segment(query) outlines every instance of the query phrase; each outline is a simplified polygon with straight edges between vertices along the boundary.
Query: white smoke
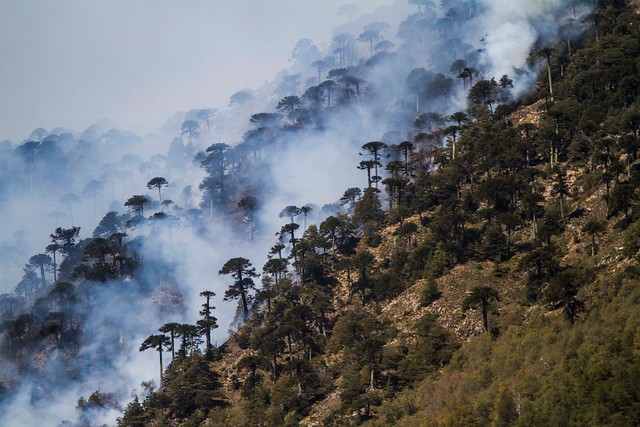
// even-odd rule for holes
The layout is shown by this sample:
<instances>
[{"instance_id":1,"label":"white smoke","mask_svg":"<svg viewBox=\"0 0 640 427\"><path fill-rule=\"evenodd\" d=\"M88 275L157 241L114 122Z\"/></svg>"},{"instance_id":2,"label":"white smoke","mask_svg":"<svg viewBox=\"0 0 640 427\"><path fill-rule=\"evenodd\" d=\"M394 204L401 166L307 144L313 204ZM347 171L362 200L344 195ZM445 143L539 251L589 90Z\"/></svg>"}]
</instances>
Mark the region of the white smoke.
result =
<instances>
[{"instance_id":1,"label":"white smoke","mask_svg":"<svg viewBox=\"0 0 640 427\"><path fill-rule=\"evenodd\" d=\"M28 425L56 425L63 420L77 419L76 400L97 390L116 393L126 403L133 393L141 394L140 383L157 377L157 352L138 352L139 343L167 322L194 323L203 300L198 294L210 289L217 294L213 302L220 327L214 333L214 342L223 343L236 310L236 302L223 302L223 296L230 279L217 274L226 260L240 256L248 258L260 272L269 247L275 243L275 233L285 221L277 215L287 205L322 204L336 202L347 187L365 187L366 175L356 169L361 144L378 139L388 131L406 131L414 112L394 103L405 95L404 82L413 67L424 66L448 73L449 65L421 51L421 56L406 56L376 68L366 76L378 97L374 100L356 100L352 109L328 120L327 130L292 138L288 146L268 156L268 175L262 178L271 187L260 214L261 228L255 240L248 242L246 230L227 226L236 219L217 218L213 221L203 220L201 226L189 227L185 221L148 239L145 253L160 258L174 269L171 283L161 283L169 294L182 296L166 316L157 300L125 305L117 288L101 294L101 308L86 329L96 335L80 354L89 360L102 350L102 343L109 342L112 331L101 330L105 324L123 328L123 345L111 354L112 366L108 369L94 369L89 377L36 404L31 399L33 390L28 385L5 406L1 423L13 427ZM484 72L486 78L508 74L512 77L516 69L523 68L534 44L539 38L554 39L560 23L568 12L561 1L484 1L479 4L480 13L457 35L475 48L482 48L487 68ZM154 194L146 190L145 183L151 176L139 170L139 162L129 167L122 164L122 155L135 154L146 162L155 154L166 154L172 138L179 136L184 111L172 117L161 133L143 138L130 138L131 145L123 144L116 149L106 146L93 158L82 161L82 156L75 157L75 177L68 192L81 192L86 181L99 177L101 165L115 164L119 172L113 192L107 187L98 199L98 208L103 214L109 204L124 212L123 201L134 194ZM30 254L42 252L55 225L70 226L69 219L46 218L46 214L58 207L60 194L37 193L33 196L22 191L9 195L4 207L4 225L0 233L0 241L10 240L15 230L26 230L29 242L1 286L4 292L10 291ZM226 101L213 106L218 109L211 133L202 137L198 150L214 142L238 143L249 126L248 117L254 113L271 110L278 99L273 93L277 80L251 90L258 99L246 107L227 107ZM166 177L171 184L164 194L185 209L197 207L201 194L197 188L204 174L197 164L187 162L177 167L162 165L152 174ZM376 2L386 6L371 14L363 14L340 26L335 33L347 31L357 34L365 23L383 19L393 25L388 37L401 47L395 35L398 23L414 10L404 0ZM86 197L75 209L75 224L83 227L81 237L88 237L97 221L92 201ZM454 90L456 99L441 99L425 108L445 114L463 108L465 94L461 88ZM293 61L279 76L301 72L303 81L318 77L314 70ZM114 423L118 411L110 411L91 421L98 423ZM363 65L368 57L368 45L357 43ZM330 44L329 40L317 40L317 47L327 54ZM521 89L527 88L533 75L532 71L519 82ZM188 198L183 190L189 186L194 190ZM262 80L270 77L253 68ZM70 154L79 147L64 147ZM376 105L363 108L363 104L376 101ZM234 86L231 78L225 85Z\"/></svg>"}]
</instances>

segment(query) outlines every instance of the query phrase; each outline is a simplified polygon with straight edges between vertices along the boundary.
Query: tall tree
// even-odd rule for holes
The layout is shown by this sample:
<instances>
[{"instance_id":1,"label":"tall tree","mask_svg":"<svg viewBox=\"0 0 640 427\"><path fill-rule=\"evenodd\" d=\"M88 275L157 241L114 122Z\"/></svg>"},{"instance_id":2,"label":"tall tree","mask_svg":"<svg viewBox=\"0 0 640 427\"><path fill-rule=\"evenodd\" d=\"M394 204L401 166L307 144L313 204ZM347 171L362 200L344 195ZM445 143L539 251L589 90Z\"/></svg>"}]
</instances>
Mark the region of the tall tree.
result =
<instances>
[{"instance_id":1,"label":"tall tree","mask_svg":"<svg viewBox=\"0 0 640 427\"><path fill-rule=\"evenodd\" d=\"M406 84L410 92L415 95L415 108L416 114L420 114L420 99L423 95L428 83L430 75L423 66L422 68L417 68L411 71L406 80Z\"/></svg>"},{"instance_id":2,"label":"tall tree","mask_svg":"<svg viewBox=\"0 0 640 427\"><path fill-rule=\"evenodd\" d=\"M300 214L300 208L294 205L289 205L284 208L279 214L280 219L281 218L287 217L290 219L290 223L294 223L294 217Z\"/></svg>"},{"instance_id":3,"label":"tall tree","mask_svg":"<svg viewBox=\"0 0 640 427\"><path fill-rule=\"evenodd\" d=\"M342 206L349 204L348 211L352 213L356 203L360 196L361 196L362 192L359 187L352 187L345 190L343 195L340 199L340 203Z\"/></svg>"},{"instance_id":4,"label":"tall tree","mask_svg":"<svg viewBox=\"0 0 640 427\"><path fill-rule=\"evenodd\" d=\"M388 145L383 142L377 141L372 141L363 145L362 148L367 151L370 156L372 157L375 174L372 179L376 185L376 190L378 187L378 183L381 179L378 174L378 166L381 166L380 161L382 157L382 150L386 149Z\"/></svg>"},{"instance_id":5,"label":"tall tree","mask_svg":"<svg viewBox=\"0 0 640 427\"><path fill-rule=\"evenodd\" d=\"M172 362L175 358L175 341L176 335L179 325L179 324L174 322L170 322L165 324L159 328L159 332L162 332L163 334L168 333L170 334L170 345L172 357Z\"/></svg>"},{"instance_id":6,"label":"tall tree","mask_svg":"<svg viewBox=\"0 0 640 427\"><path fill-rule=\"evenodd\" d=\"M585 306L583 302L577 298L578 292L583 283L594 280L590 277L589 272L580 271L580 269L574 267L570 267L555 275L550 281L544 293L544 300L549 304L549 308L553 310L562 308L564 317L569 321L570 325L573 325L580 314L585 310Z\"/></svg>"},{"instance_id":7,"label":"tall tree","mask_svg":"<svg viewBox=\"0 0 640 427\"><path fill-rule=\"evenodd\" d=\"M225 292L224 300L241 299L244 318L248 317L249 309L249 292L255 288L253 278L260 276L247 258L237 257L229 260L225 263L218 273L222 275L230 275L235 281Z\"/></svg>"},{"instance_id":8,"label":"tall tree","mask_svg":"<svg viewBox=\"0 0 640 427\"><path fill-rule=\"evenodd\" d=\"M291 116L294 112L302 103L301 99L297 96L293 95L289 95L281 99L276 106L276 110L281 113Z\"/></svg>"},{"instance_id":9,"label":"tall tree","mask_svg":"<svg viewBox=\"0 0 640 427\"><path fill-rule=\"evenodd\" d=\"M537 56L546 59L547 71L548 82L549 92L550 97L549 98L551 102L554 102L553 84L551 68L551 58L555 52L555 49L547 47L539 49L536 53Z\"/></svg>"},{"instance_id":10,"label":"tall tree","mask_svg":"<svg viewBox=\"0 0 640 427\"><path fill-rule=\"evenodd\" d=\"M45 271L45 267L52 266L53 262L50 256L45 254L39 254L32 256L29 260L29 264L39 269L41 282L41 287L43 290L46 286Z\"/></svg>"},{"instance_id":11,"label":"tall tree","mask_svg":"<svg viewBox=\"0 0 640 427\"><path fill-rule=\"evenodd\" d=\"M359 35L357 40L362 42L369 43L370 47L370 57L373 57L373 47L374 43L381 39L382 37L379 31L373 29L369 29L364 31Z\"/></svg>"},{"instance_id":12,"label":"tall tree","mask_svg":"<svg viewBox=\"0 0 640 427\"><path fill-rule=\"evenodd\" d=\"M259 202L257 198L251 195L247 195L239 201L237 205L244 213L249 223L249 240L253 240L255 231L256 221L255 222L256 213L259 208Z\"/></svg>"},{"instance_id":13,"label":"tall tree","mask_svg":"<svg viewBox=\"0 0 640 427\"><path fill-rule=\"evenodd\" d=\"M181 130L181 135L187 134L189 139L189 144L193 144L193 139L198 137L199 133L199 125L197 121L193 120L187 120L182 123Z\"/></svg>"},{"instance_id":14,"label":"tall tree","mask_svg":"<svg viewBox=\"0 0 640 427\"><path fill-rule=\"evenodd\" d=\"M212 350L211 341L211 330L218 327L217 323L217 319L211 314L213 309L215 309L215 307L211 305L211 298L216 294L211 291L206 290L202 292L199 295L205 298L205 303L202 304L203 309L200 311L200 315L202 315L204 319L199 320L197 324L202 328L205 334L206 342L206 354L210 355Z\"/></svg>"},{"instance_id":15,"label":"tall tree","mask_svg":"<svg viewBox=\"0 0 640 427\"><path fill-rule=\"evenodd\" d=\"M595 218L592 218L584 224L581 230L584 233L588 233L591 238L591 257L595 256L596 250L596 243L595 239L596 235L606 231L606 222L599 220Z\"/></svg>"},{"instance_id":16,"label":"tall tree","mask_svg":"<svg viewBox=\"0 0 640 427\"><path fill-rule=\"evenodd\" d=\"M380 162L377 162L373 160L362 160L364 161L360 161L359 165L356 167L360 170L366 170L367 172L367 178L368 188L371 189L375 177L372 177L371 171L381 165ZM377 186L377 182L376 180L376 184Z\"/></svg>"},{"instance_id":17,"label":"tall tree","mask_svg":"<svg viewBox=\"0 0 640 427\"><path fill-rule=\"evenodd\" d=\"M50 235L52 242L61 246L62 251L68 254L71 249L75 244L75 240L78 236L80 231L80 227L72 227L68 229L64 229L58 226L53 234Z\"/></svg>"},{"instance_id":18,"label":"tall tree","mask_svg":"<svg viewBox=\"0 0 640 427\"><path fill-rule=\"evenodd\" d=\"M242 106L254 100L254 95L248 90L241 90L231 95L230 99L229 106L238 105Z\"/></svg>"},{"instance_id":19,"label":"tall tree","mask_svg":"<svg viewBox=\"0 0 640 427\"><path fill-rule=\"evenodd\" d=\"M164 335L151 335L140 345L139 351L144 351L148 349L154 349L159 352L160 372L160 377L159 375L160 383L158 384L163 385L163 360L162 356L163 352L163 347L168 348L170 344L169 338Z\"/></svg>"},{"instance_id":20,"label":"tall tree","mask_svg":"<svg viewBox=\"0 0 640 427\"><path fill-rule=\"evenodd\" d=\"M493 301L499 301L500 299L498 292L494 289L488 286L475 286L463 301L462 307L464 312L465 310L481 308L484 328L486 332L489 332L488 312L490 305Z\"/></svg>"},{"instance_id":21,"label":"tall tree","mask_svg":"<svg viewBox=\"0 0 640 427\"><path fill-rule=\"evenodd\" d=\"M310 65L317 69L318 73L318 86L322 81L322 71L327 70L328 66L327 62L323 60L316 60Z\"/></svg>"},{"instance_id":22,"label":"tall tree","mask_svg":"<svg viewBox=\"0 0 640 427\"><path fill-rule=\"evenodd\" d=\"M307 226L307 218L309 214L313 211L312 207L308 205L305 205L299 208L299 214L303 214L303 229L306 230Z\"/></svg>"},{"instance_id":23,"label":"tall tree","mask_svg":"<svg viewBox=\"0 0 640 427\"><path fill-rule=\"evenodd\" d=\"M147 188L150 190L154 188L157 188L159 196L159 202L162 203L162 199L161 190L162 187L166 187L170 184L169 183L164 177L153 177L147 184Z\"/></svg>"},{"instance_id":24,"label":"tall tree","mask_svg":"<svg viewBox=\"0 0 640 427\"><path fill-rule=\"evenodd\" d=\"M53 243L46 246L46 253L50 253L53 255L52 266L54 277L54 283L57 282L57 266L56 253L63 247L59 244L57 243Z\"/></svg>"},{"instance_id":25,"label":"tall tree","mask_svg":"<svg viewBox=\"0 0 640 427\"><path fill-rule=\"evenodd\" d=\"M123 206L129 207L136 215L144 216L144 206L150 203L151 201L148 196L144 195L135 195L126 200Z\"/></svg>"}]
</instances>

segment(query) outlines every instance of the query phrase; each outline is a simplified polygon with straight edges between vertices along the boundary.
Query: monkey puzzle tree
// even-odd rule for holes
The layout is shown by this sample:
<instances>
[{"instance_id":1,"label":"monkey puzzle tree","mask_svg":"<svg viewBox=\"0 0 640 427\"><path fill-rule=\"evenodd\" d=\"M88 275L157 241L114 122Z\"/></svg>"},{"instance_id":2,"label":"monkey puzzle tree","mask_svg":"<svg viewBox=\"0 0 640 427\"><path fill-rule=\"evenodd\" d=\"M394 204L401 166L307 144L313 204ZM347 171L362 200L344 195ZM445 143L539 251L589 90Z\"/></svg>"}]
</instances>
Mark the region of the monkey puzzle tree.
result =
<instances>
[{"instance_id":1,"label":"monkey puzzle tree","mask_svg":"<svg viewBox=\"0 0 640 427\"><path fill-rule=\"evenodd\" d=\"M129 207L136 214L142 216L144 215L144 206L150 203L151 201L148 196L144 195L135 195L126 200L123 206Z\"/></svg>"},{"instance_id":2,"label":"monkey puzzle tree","mask_svg":"<svg viewBox=\"0 0 640 427\"><path fill-rule=\"evenodd\" d=\"M89 241L84 248L84 258L92 260L97 260L99 265L103 265L106 261L106 255L110 254L114 252L112 246L111 242L107 239L98 237L99 238L94 238Z\"/></svg>"},{"instance_id":3,"label":"monkey puzzle tree","mask_svg":"<svg viewBox=\"0 0 640 427\"><path fill-rule=\"evenodd\" d=\"M596 250L596 244L595 239L596 235L606 231L606 222L602 220L599 220L595 218L592 218L584 224L581 230L584 233L588 233L591 238L591 257L595 256Z\"/></svg>"},{"instance_id":4,"label":"monkey puzzle tree","mask_svg":"<svg viewBox=\"0 0 640 427\"><path fill-rule=\"evenodd\" d=\"M483 325L486 332L489 332L488 316L488 312L490 305L493 301L499 301L500 299L498 292L489 286L475 286L463 301L462 307L463 311L468 311L466 310L481 308L483 320Z\"/></svg>"},{"instance_id":5,"label":"monkey puzzle tree","mask_svg":"<svg viewBox=\"0 0 640 427\"><path fill-rule=\"evenodd\" d=\"M367 171L367 175L368 189L372 188L373 179L371 174L371 170L381 165L380 163L372 160L362 160L364 161L360 161L359 165L356 167L360 170L365 170ZM377 185L377 180L376 183Z\"/></svg>"},{"instance_id":6,"label":"monkey puzzle tree","mask_svg":"<svg viewBox=\"0 0 640 427\"><path fill-rule=\"evenodd\" d=\"M170 344L172 356L172 362L175 358L175 341L176 335L179 327L179 323L171 322L165 324L159 328L159 332L166 333L170 333Z\"/></svg>"},{"instance_id":7,"label":"monkey puzzle tree","mask_svg":"<svg viewBox=\"0 0 640 427\"><path fill-rule=\"evenodd\" d=\"M348 212L352 212L358 199L362 193L359 187L352 187L345 190L343 195L340 199L340 204L344 206L348 204Z\"/></svg>"},{"instance_id":8,"label":"monkey puzzle tree","mask_svg":"<svg viewBox=\"0 0 640 427\"><path fill-rule=\"evenodd\" d=\"M562 309L564 317L569 321L570 325L574 324L581 312L585 311L585 306L583 302L577 298L578 293L582 285L593 280L593 273L576 267L569 267L554 276L550 281L544 292L544 299L551 310Z\"/></svg>"},{"instance_id":9,"label":"monkey puzzle tree","mask_svg":"<svg viewBox=\"0 0 640 427\"><path fill-rule=\"evenodd\" d=\"M300 214L300 208L294 205L289 205L284 208L279 214L279 218L289 217L290 221L290 223L294 223L294 217Z\"/></svg>"},{"instance_id":10,"label":"monkey puzzle tree","mask_svg":"<svg viewBox=\"0 0 640 427\"><path fill-rule=\"evenodd\" d=\"M383 142L377 141L372 141L363 145L362 148L368 152L368 155L372 156L373 164L375 174L372 179L376 184L376 190L378 187L378 183L381 179L378 175L378 166L381 166L380 160L382 159L381 151L387 148L387 144Z\"/></svg>"},{"instance_id":11,"label":"monkey puzzle tree","mask_svg":"<svg viewBox=\"0 0 640 427\"><path fill-rule=\"evenodd\" d=\"M151 335L140 345L139 351L144 351L148 349L154 349L159 352L160 372L160 386L163 382L163 371L164 373L162 355L163 351L163 347L168 348L170 344L169 338L164 335Z\"/></svg>"},{"instance_id":12,"label":"monkey puzzle tree","mask_svg":"<svg viewBox=\"0 0 640 427\"><path fill-rule=\"evenodd\" d=\"M409 161L409 157L410 153L414 150L415 146L411 141L407 141L405 140L400 143L395 147L396 151L397 151L403 154L404 170L404 175L409 179L410 172Z\"/></svg>"},{"instance_id":13,"label":"monkey puzzle tree","mask_svg":"<svg viewBox=\"0 0 640 427\"><path fill-rule=\"evenodd\" d=\"M420 67L422 68L417 68L411 71L406 80L406 84L410 92L415 95L415 100L416 114L420 113L420 99L422 96L429 80L429 74L424 67Z\"/></svg>"},{"instance_id":14,"label":"monkey puzzle tree","mask_svg":"<svg viewBox=\"0 0 640 427\"><path fill-rule=\"evenodd\" d=\"M238 105L242 106L242 105L246 104L254 99L253 95L250 91L246 90L241 90L231 95L229 102L229 106Z\"/></svg>"},{"instance_id":15,"label":"monkey puzzle tree","mask_svg":"<svg viewBox=\"0 0 640 427\"><path fill-rule=\"evenodd\" d=\"M302 104L302 100L297 96L293 95L289 95L281 99L276 106L276 110L281 113L286 114L289 116Z\"/></svg>"},{"instance_id":16,"label":"monkey puzzle tree","mask_svg":"<svg viewBox=\"0 0 640 427\"><path fill-rule=\"evenodd\" d=\"M287 260L282 258L272 258L267 261L263 267L263 272L266 274L272 274L276 287L278 284L280 279L287 271Z\"/></svg>"},{"instance_id":17,"label":"monkey puzzle tree","mask_svg":"<svg viewBox=\"0 0 640 427\"><path fill-rule=\"evenodd\" d=\"M555 52L555 49L547 47L546 48L542 48L536 51L536 56L546 59L547 71L548 82L549 92L549 100L554 103L553 84L551 68L551 58Z\"/></svg>"},{"instance_id":18,"label":"monkey puzzle tree","mask_svg":"<svg viewBox=\"0 0 640 427\"><path fill-rule=\"evenodd\" d=\"M254 235L255 226L256 220L255 222L256 213L259 208L259 202L257 198L251 195L247 195L239 201L237 205L244 213L249 223L249 239L253 241Z\"/></svg>"},{"instance_id":19,"label":"monkey puzzle tree","mask_svg":"<svg viewBox=\"0 0 640 427\"><path fill-rule=\"evenodd\" d=\"M307 226L307 218L309 214L313 211L313 207L309 205L304 205L298 209L299 214L303 214L303 229L306 230Z\"/></svg>"},{"instance_id":20,"label":"monkey puzzle tree","mask_svg":"<svg viewBox=\"0 0 640 427\"><path fill-rule=\"evenodd\" d=\"M61 246L62 251L68 254L71 249L75 244L75 240L78 236L80 231L80 227L72 227L68 229L64 229L58 226L53 234L50 235L52 242Z\"/></svg>"},{"instance_id":21,"label":"monkey puzzle tree","mask_svg":"<svg viewBox=\"0 0 640 427\"><path fill-rule=\"evenodd\" d=\"M318 70L318 84L322 83L322 79L321 77L322 71L327 70L328 66L327 62L323 60L316 60L310 65Z\"/></svg>"},{"instance_id":22,"label":"monkey puzzle tree","mask_svg":"<svg viewBox=\"0 0 640 427\"><path fill-rule=\"evenodd\" d=\"M161 189L162 187L166 187L170 184L169 183L164 177L153 177L147 184L147 188L150 190L154 188L157 188L159 196L159 200L162 204L162 200Z\"/></svg>"},{"instance_id":23,"label":"monkey puzzle tree","mask_svg":"<svg viewBox=\"0 0 640 427\"><path fill-rule=\"evenodd\" d=\"M204 304L202 304L203 309L199 313L204 317L196 323L204 332L206 340L206 354L210 355L212 350L211 343L211 330L218 327L217 322L217 318L211 315L212 311L215 307L211 305L210 301L213 296L215 296L214 292L206 290L200 293L200 296L204 297L206 300Z\"/></svg>"},{"instance_id":24,"label":"monkey puzzle tree","mask_svg":"<svg viewBox=\"0 0 640 427\"><path fill-rule=\"evenodd\" d=\"M370 56L373 57L373 44L382 38L380 31L373 29L363 31L358 37L357 40L362 42L369 43L370 47Z\"/></svg>"},{"instance_id":25,"label":"monkey puzzle tree","mask_svg":"<svg viewBox=\"0 0 640 427\"><path fill-rule=\"evenodd\" d=\"M54 282L57 282L57 267L56 252L60 250L63 247L59 244L57 243L53 243L46 246L46 253L50 253L53 255L52 266L54 277Z\"/></svg>"},{"instance_id":26,"label":"monkey puzzle tree","mask_svg":"<svg viewBox=\"0 0 640 427\"><path fill-rule=\"evenodd\" d=\"M240 257L229 259L218 272L220 275L230 275L235 281L225 292L224 300L232 300L240 298L242 305L244 318L248 317L249 309L249 292L255 289L255 285L252 278L259 277L259 275L248 259Z\"/></svg>"},{"instance_id":27,"label":"monkey puzzle tree","mask_svg":"<svg viewBox=\"0 0 640 427\"><path fill-rule=\"evenodd\" d=\"M53 264L52 260L50 256L45 254L38 254L33 256L29 260L29 264L39 269L40 272L41 286L43 289L46 287L45 272L45 267L51 266Z\"/></svg>"},{"instance_id":28,"label":"monkey puzzle tree","mask_svg":"<svg viewBox=\"0 0 640 427\"><path fill-rule=\"evenodd\" d=\"M488 106L491 112L493 112L492 104L496 102L498 83L493 79L489 80L480 80L472 86L471 90L469 91L468 98L471 102L478 105L482 104Z\"/></svg>"},{"instance_id":29,"label":"monkey puzzle tree","mask_svg":"<svg viewBox=\"0 0 640 427\"><path fill-rule=\"evenodd\" d=\"M193 120L187 120L182 123L181 130L181 135L187 134L189 139L189 143L192 144L194 138L198 137L199 133L199 125L197 121Z\"/></svg>"}]
</instances>

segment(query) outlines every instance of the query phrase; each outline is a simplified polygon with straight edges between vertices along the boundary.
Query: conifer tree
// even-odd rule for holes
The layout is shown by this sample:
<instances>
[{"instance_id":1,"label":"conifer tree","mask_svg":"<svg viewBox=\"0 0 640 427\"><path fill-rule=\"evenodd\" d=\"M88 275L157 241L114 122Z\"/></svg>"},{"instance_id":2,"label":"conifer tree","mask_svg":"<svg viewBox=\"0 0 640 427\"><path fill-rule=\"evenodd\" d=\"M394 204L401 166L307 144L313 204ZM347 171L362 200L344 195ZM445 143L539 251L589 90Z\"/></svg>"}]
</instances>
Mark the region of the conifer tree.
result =
<instances>
[{"instance_id":1,"label":"conifer tree","mask_svg":"<svg viewBox=\"0 0 640 427\"><path fill-rule=\"evenodd\" d=\"M197 322L198 326L202 328L205 335L206 341L206 349L205 354L210 355L212 350L211 341L211 330L218 327L216 317L212 316L212 310L216 308L211 305L211 298L216 294L211 291L204 291L200 293L200 296L205 297L206 301L202 305L203 309L199 312L204 317Z\"/></svg>"},{"instance_id":2,"label":"conifer tree","mask_svg":"<svg viewBox=\"0 0 640 427\"><path fill-rule=\"evenodd\" d=\"M236 281L226 290L224 300L231 300L240 298L242 305L244 318L248 317L249 309L249 292L256 287L252 278L259 277L254 268L248 259L240 257L236 257L227 261L219 271L220 275L230 275Z\"/></svg>"},{"instance_id":3,"label":"conifer tree","mask_svg":"<svg viewBox=\"0 0 640 427\"><path fill-rule=\"evenodd\" d=\"M168 348L170 344L169 338L164 335L151 335L140 345L139 351L144 351L148 349L154 349L158 352L159 356L160 370L160 383L162 386L163 380L163 375L164 371L163 366L163 347Z\"/></svg>"}]
</instances>

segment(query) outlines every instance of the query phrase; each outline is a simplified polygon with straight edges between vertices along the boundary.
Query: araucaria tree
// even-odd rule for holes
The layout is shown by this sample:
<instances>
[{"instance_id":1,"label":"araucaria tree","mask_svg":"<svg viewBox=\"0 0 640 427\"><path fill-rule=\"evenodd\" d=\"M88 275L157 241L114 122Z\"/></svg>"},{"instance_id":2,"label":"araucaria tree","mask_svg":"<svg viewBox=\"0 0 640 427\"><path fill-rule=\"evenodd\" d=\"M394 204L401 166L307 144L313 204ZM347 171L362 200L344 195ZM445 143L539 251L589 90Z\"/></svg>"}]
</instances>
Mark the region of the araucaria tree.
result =
<instances>
[{"instance_id":1,"label":"araucaria tree","mask_svg":"<svg viewBox=\"0 0 640 427\"><path fill-rule=\"evenodd\" d=\"M70 249L74 246L75 240L78 236L80 231L80 227L72 227L68 229L64 229L58 226L53 234L49 235L53 243L60 245L63 252L68 253Z\"/></svg>"},{"instance_id":2,"label":"araucaria tree","mask_svg":"<svg viewBox=\"0 0 640 427\"><path fill-rule=\"evenodd\" d=\"M144 206L152 201L147 196L143 195L134 195L127 200L124 204L124 206L129 207L135 214L143 216L144 214Z\"/></svg>"},{"instance_id":3,"label":"araucaria tree","mask_svg":"<svg viewBox=\"0 0 640 427\"><path fill-rule=\"evenodd\" d=\"M159 352L160 372L160 385L162 385L163 375L163 360L162 358L163 346L168 349L171 343L168 337L164 335L151 335L142 343L139 349L141 352L152 348Z\"/></svg>"},{"instance_id":4,"label":"araucaria tree","mask_svg":"<svg viewBox=\"0 0 640 427\"><path fill-rule=\"evenodd\" d=\"M471 291L469 295L464 299L462 306L464 312L470 309L474 309L481 308L483 319L483 325L486 332L489 332L488 317L488 312L490 304L494 301L499 301L500 299L498 292L494 289L488 286L476 286Z\"/></svg>"},{"instance_id":5,"label":"araucaria tree","mask_svg":"<svg viewBox=\"0 0 640 427\"><path fill-rule=\"evenodd\" d=\"M153 177L147 184L147 188L150 189L157 188L159 196L159 201L162 202L161 188L163 187L167 187L169 184L167 180L163 177Z\"/></svg>"},{"instance_id":6,"label":"araucaria tree","mask_svg":"<svg viewBox=\"0 0 640 427\"><path fill-rule=\"evenodd\" d=\"M201 329L205 336L206 340L206 353L207 355L211 354L212 347L211 346L211 330L218 327L217 322L217 318L211 315L213 309L216 308L211 305L211 298L216 294L211 291L204 291L200 293L200 296L205 297L206 301L202 306L203 308L199 313L204 317L196 323Z\"/></svg>"},{"instance_id":7,"label":"araucaria tree","mask_svg":"<svg viewBox=\"0 0 640 427\"><path fill-rule=\"evenodd\" d=\"M378 183L381 179L378 175L378 166L382 165L380 164L381 156L381 151L387 148L387 144L383 142L377 141L373 141L367 143L362 146L363 149L366 150L368 155L372 156L373 165L375 173L375 175L369 180L374 182L376 186L376 190L378 187ZM370 173L370 168L367 172Z\"/></svg>"},{"instance_id":8,"label":"araucaria tree","mask_svg":"<svg viewBox=\"0 0 640 427\"><path fill-rule=\"evenodd\" d=\"M253 279L260 276L247 258L237 257L227 261L219 271L219 274L230 275L235 281L227 290L224 296L224 300L232 300L240 298L242 303L244 319L248 316L249 310L249 292L256 288Z\"/></svg>"}]
</instances>

